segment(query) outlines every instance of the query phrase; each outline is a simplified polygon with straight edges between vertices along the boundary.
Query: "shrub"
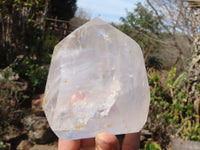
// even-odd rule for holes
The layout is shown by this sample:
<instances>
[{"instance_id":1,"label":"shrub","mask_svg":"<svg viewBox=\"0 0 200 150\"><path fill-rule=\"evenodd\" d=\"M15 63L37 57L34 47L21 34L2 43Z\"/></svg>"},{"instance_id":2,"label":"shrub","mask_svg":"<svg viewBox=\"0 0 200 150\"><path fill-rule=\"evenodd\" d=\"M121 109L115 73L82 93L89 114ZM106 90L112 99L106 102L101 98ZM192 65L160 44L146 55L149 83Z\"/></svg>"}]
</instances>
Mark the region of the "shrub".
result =
<instances>
[{"instance_id":1,"label":"shrub","mask_svg":"<svg viewBox=\"0 0 200 150\"><path fill-rule=\"evenodd\" d=\"M5 70L1 70L0 73L1 77L0 82L0 137L1 137L9 133L10 134L15 131L15 127L20 127L21 125L20 120L23 114L23 111L19 109L21 104L23 100L27 100L28 96L24 93L16 80L18 78L17 74L13 72L11 68L7 67Z\"/></svg>"},{"instance_id":2,"label":"shrub","mask_svg":"<svg viewBox=\"0 0 200 150\"><path fill-rule=\"evenodd\" d=\"M19 75L22 79L26 80L29 84L28 86L30 93L37 92L35 93L40 93L44 92L44 90L46 82L48 71L48 67L43 65L39 65L42 64L37 60L25 58L23 60L17 63L12 64L11 66Z\"/></svg>"},{"instance_id":3,"label":"shrub","mask_svg":"<svg viewBox=\"0 0 200 150\"><path fill-rule=\"evenodd\" d=\"M157 143L150 141L145 144L145 149L143 150L161 150L161 148Z\"/></svg>"},{"instance_id":4,"label":"shrub","mask_svg":"<svg viewBox=\"0 0 200 150\"><path fill-rule=\"evenodd\" d=\"M195 111L195 104L191 102L188 98L189 93L184 87L184 81L188 73L184 72L177 76L177 70L174 66L169 73L165 84L161 84L159 74L154 71L149 71L149 82L151 89L151 102L148 122L147 124L149 128L153 133L153 138L161 143L162 148L165 148L169 141L169 134L177 136L182 138L186 140L191 140L200 141L200 134L199 115ZM197 88L198 90L198 85Z\"/></svg>"}]
</instances>

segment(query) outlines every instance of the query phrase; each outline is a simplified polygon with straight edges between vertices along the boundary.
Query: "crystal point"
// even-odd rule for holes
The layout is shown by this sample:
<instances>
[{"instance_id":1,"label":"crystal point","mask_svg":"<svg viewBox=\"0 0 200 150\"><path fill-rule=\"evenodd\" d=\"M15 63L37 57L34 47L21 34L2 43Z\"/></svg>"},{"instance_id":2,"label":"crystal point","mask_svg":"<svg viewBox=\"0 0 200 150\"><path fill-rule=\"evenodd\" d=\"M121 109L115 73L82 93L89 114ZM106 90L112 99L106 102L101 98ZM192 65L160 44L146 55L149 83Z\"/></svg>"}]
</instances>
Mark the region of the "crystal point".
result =
<instances>
[{"instance_id":1,"label":"crystal point","mask_svg":"<svg viewBox=\"0 0 200 150\"><path fill-rule=\"evenodd\" d=\"M114 27L98 18L95 18L77 29L57 44L54 50L49 72L46 86L45 95L43 102L43 107L50 126L57 136L62 140L77 139L92 137L95 137L98 133L107 132L114 134L122 134L136 132L140 131L146 121L149 107L150 95L143 55L139 46L135 41Z\"/></svg>"}]
</instances>

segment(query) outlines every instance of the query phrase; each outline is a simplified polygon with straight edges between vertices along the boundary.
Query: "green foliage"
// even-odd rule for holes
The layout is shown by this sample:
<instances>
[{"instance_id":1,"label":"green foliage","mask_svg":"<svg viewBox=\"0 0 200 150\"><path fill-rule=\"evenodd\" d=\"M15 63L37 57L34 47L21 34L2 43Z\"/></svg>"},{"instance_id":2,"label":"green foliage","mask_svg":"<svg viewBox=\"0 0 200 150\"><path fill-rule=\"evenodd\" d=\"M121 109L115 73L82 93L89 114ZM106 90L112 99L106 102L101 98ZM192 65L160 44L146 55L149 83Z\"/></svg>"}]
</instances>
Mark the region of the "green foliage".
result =
<instances>
[{"instance_id":1,"label":"green foliage","mask_svg":"<svg viewBox=\"0 0 200 150\"><path fill-rule=\"evenodd\" d=\"M51 3L50 12L53 17L58 17L58 19L68 20L72 18L74 15L77 9L76 2L76 0L50 0ZM67 14L66 12L67 9Z\"/></svg>"},{"instance_id":2,"label":"green foliage","mask_svg":"<svg viewBox=\"0 0 200 150\"><path fill-rule=\"evenodd\" d=\"M51 54L53 50L54 45L58 42L58 37L54 36L50 30L47 30L45 34L45 37L42 43L43 43L41 47L45 51L40 54L38 54L36 53L39 48L40 39L34 41L37 43L38 40L38 44L33 45L35 46L30 46L32 52L27 56L25 56L21 59L18 61L11 64L10 65L11 69L12 67L14 71L19 74L20 77L29 82L29 89L31 92L36 92L40 93L44 92L45 85L47 77L48 71L48 67L50 63L51 57L52 56Z\"/></svg>"},{"instance_id":3,"label":"green foliage","mask_svg":"<svg viewBox=\"0 0 200 150\"><path fill-rule=\"evenodd\" d=\"M145 146L144 150L161 150L161 148L157 143L150 141L146 143Z\"/></svg>"},{"instance_id":4,"label":"green foliage","mask_svg":"<svg viewBox=\"0 0 200 150\"><path fill-rule=\"evenodd\" d=\"M23 111L16 108L12 105L11 104L10 100L1 99L0 97L0 141L4 135L4 138L7 134L11 135L15 135L13 134L16 133L16 128L20 128L22 125L20 121L23 115ZM6 143L0 143L0 149L4 147L6 147L9 145Z\"/></svg>"},{"instance_id":5,"label":"green foliage","mask_svg":"<svg viewBox=\"0 0 200 150\"><path fill-rule=\"evenodd\" d=\"M194 107L195 107L193 103L191 103L188 99L188 92L184 89L182 88L185 80L184 80L187 75L186 71L177 76L177 71L176 67L173 67L169 72L165 85L161 85L159 77L160 78L159 74L154 72L149 75L149 83L151 87L151 101L150 114L149 114L151 124L149 124L149 128L155 133L156 131L157 133L158 127L163 129L162 130L166 129L165 133L175 134L175 135L187 140L195 140L200 141L200 134L199 117L195 112ZM161 142L162 147L164 147L162 142L163 138L162 140L158 142ZM157 122L161 122L160 124Z\"/></svg>"},{"instance_id":6,"label":"green foliage","mask_svg":"<svg viewBox=\"0 0 200 150\"><path fill-rule=\"evenodd\" d=\"M10 144L8 143L6 143L2 141L0 141L0 150L9 150L10 148Z\"/></svg>"},{"instance_id":7,"label":"green foliage","mask_svg":"<svg viewBox=\"0 0 200 150\"><path fill-rule=\"evenodd\" d=\"M148 121L147 125L148 127L154 135L152 136L155 137L153 140L158 141L164 149L169 142L170 139L169 134L169 133L167 130L167 128L169 124L166 120L167 117L170 117L171 113L167 114L167 113L169 109L171 99L169 97L167 93L162 85L160 81L160 74L153 69L152 68L148 70L148 74L150 87L151 100L149 112ZM163 135L165 135L165 138L162 138Z\"/></svg>"},{"instance_id":8,"label":"green foliage","mask_svg":"<svg viewBox=\"0 0 200 150\"><path fill-rule=\"evenodd\" d=\"M0 68L0 137L16 132L22 125L20 121L24 113L24 109L30 106L30 97L36 94L44 92L45 83L46 83L48 69L50 62L52 52L55 45L60 40L63 35L63 23L53 22L47 21L46 17L54 19L55 17L59 19L68 19L72 18L76 10L76 1L72 0L2 0L0 2L0 32L1 30L0 39L0 61L1 59ZM6 144L0 141L0 149L4 148ZM51 11L55 9L55 13ZM62 28L58 28L62 25Z\"/></svg>"},{"instance_id":9,"label":"green foliage","mask_svg":"<svg viewBox=\"0 0 200 150\"><path fill-rule=\"evenodd\" d=\"M52 52L55 45L60 40L61 36L58 36L58 31L54 32L51 27L46 26L47 23L44 20L45 15L51 17L65 17L59 19L70 19L74 14L76 10L76 1L68 0L61 0L57 1L53 0L48 1L38 0L22 1L24 0L15 0L13 1L1 1L0 6L2 6L0 10L3 16L4 22L7 22L6 18L9 16L13 23L12 25L6 24L2 24L2 29L7 28L7 30L12 31L12 35L10 34L5 34L6 38L2 37L3 35L1 33L0 40L0 49L1 53L0 58L2 61L0 68L3 68L9 66L14 70L14 72L18 73L20 78L28 82L28 88L31 93L36 92L42 93L44 90L47 76L48 66L50 62ZM26 16L21 15L25 12ZM52 13L52 9L56 11ZM9 41L3 40L5 39L9 39Z\"/></svg>"},{"instance_id":10,"label":"green foliage","mask_svg":"<svg viewBox=\"0 0 200 150\"><path fill-rule=\"evenodd\" d=\"M2 33L0 36L0 53L1 51L0 59L1 61L0 68L5 68L11 63L15 62L17 56L22 55L29 58L34 57L37 59L41 59L47 53L51 53L53 44L57 42L60 37L56 34L56 40L54 35L52 35L53 31L48 29L46 34L46 28L47 22L46 24L45 17L47 16L54 19L56 17L65 17L60 19L66 19L68 20L72 18L76 10L76 1L72 0L45 0L47 1L41 0L30 0L26 1L22 0L16 0L10 1L4 0L0 2L1 25L0 26ZM53 37L45 37L51 35ZM53 10L56 12L52 14ZM51 40L53 42L46 42Z\"/></svg>"},{"instance_id":11,"label":"green foliage","mask_svg":"<svg viewBox=\"0 0 200 150\"><path fill-rule=\"evenodd\" d=\"M48 58L44 58L43 58L44 57L48 57L48 55L52 53L54 47L59 41L58 35L57 37L50 29L47 29L45 35L44 41L43 42L42 49L46 52L48 53L44 54L45 55L41 58L44 60L45 59L48 61L48 62L44 61L47 63L49 63L49 60Z\"/></svg>"},{"instance_id":12,"label":"green foliage","mask_svg":"<svg viewBox=\"0 0 200 150\"><path fill-rule=\"evenodd\" d=\"M20 88L19 82L15 81L17 77L17 74L13 72L11 68L7 67L5 70L1 70L0 73L1 77L0 82L0 137L1 137L7 133L11 133L13 130L14 123L15 125L19 125L20 123L20 119L22 114L23 113L19 110L21 102L26 100L29 98Z\"/></svg>"},{"instance_id":13,"label":"green foliage","mask_svg":"<svg viewBox=\"0 0 200 150\"><path fill-rule=\"evenodd\" d=\"M41 93L45 91L44 90L46 82L48 71L48 67L39 65L39 64L43 64L37 60L27 59L25 58L24 60L18 63L15 63L10 66L19 74L19 76L27 81L28 81L30 90L33 92ZM50 58L51 57L47 58L50 59Z\"/></svg>"},{"instance_id":14,"label":"green foliage","mask_svg":"<svg viewBox=\"0 0 200 150\"><path fill-rule=\"evenodd\" d=\"M41 39L39 38L34 41L35 42L30 43L30 47L31 51L28 55L11 64L10 65L10 66L15 72L19 74L20 78L24 79L25 80L29 82L28 87L32 94L34 92L40 93L44 92L45 85L47 77L48 71L48 67L50 63L51 58L53 49L56 44L59 40L57 39L60 37L56 37L49 28L46 32L41 46ZM44 51L39 53L38 53L38 49L42 49Z\"/></svg>"},{"instance_id":15,"label":"green foliage","mask_svg":"<svg viewBox=\"0 0 200 150\"><path fill-rule=\"evenodd\" d=\"M176 75L177 70L176 67L174 67L169 71L168 76L166 83L168 86L172 87L173 85L173 81Z\"/></svg>"},{"instance_id":16,"label":"green foliage","mask_svg":"<svg viewBox=\"0 0 200 150\"><path fill-rule=\"evenodd\" d=\"M162 48L163 48L161 44L162 43L162 39L163 39L167 36L161 31L163 31L161 26L158 20L162 18L162 16L158 16L154 14L154 12L149 10L148 8L144 6L139 2L136 7L132 12L127 12L127 16L126 17L122 17L120 18L122 23L121 25L113 25L115 26L120 30L135 40L140 46L143 51L144 56L145 58L145 62L147 67L153 67L156 69L161 69L162 65L162 60L157 56L159 55L154 55Z\"/></svg>"},{"instance_id":17,"label":"green foliage","mask_svg":"<svg viewBox=\"0 0 200 150\"><path fill-rule=\"evenodd\" d=\"M2 15L2 23L1 25L2 33L0 36L0 49L1 53L0 58L2 61L1 65L0 63L0 68L2 68L6 67L16 59L18 55L27 55L32 56L40 51L40 47L42 42L41 38L43 33L42 30L43 21L42 18L43 13L45 4L45 1L41 0L32 0L28 1L20 0L14 0L12 1L6 1L0 2L0 12ZM35 49L32 48L35 47Z\"/></svg>"},{"instance_id":18,"label":"green foliage","mask_svg":"<svg viewBox=\"0 0 200 150\"><path fill-rule=\"evenodd\" d=\"M197 85L197 90L200 95L200 84Z\"/></svg>"},{"instance_id":19,"label":"green foliage","mask_svg":"<svg viewBox=\"0 0 200 150\"><path fill-rule=\"evenodd\" d=\"M158 70L160 70L162 67L162 63L160 58L153 56L149 56L147 59L147 63L146 67L150 67L148 68L152 67Z\"/></svg>"},{"instance_id":20,"label":"green foliage","mask_svg":"<svg viewBox=\"0 0 200 150\"><path fill-rule=\"evenodd\" d=\"M22 99L20 100L26 99L28 98L26 94L21 91L20 92L20 87L15 80L15 78L18 78L18 74L17 74L14 72L13 72L12 68L8 67L6 69L2 70L0 70L0 76L1 74L0 83L0 98L11 100L13 100L17 102L18 103L20 99Z\"/></svg>"},{"instance_id":21,"label":"green foliage","mask_svg":"<svg viewBox=\"0 0 200 150\"><path fill-rule=\"evenodd\" d=\"M153 11L150 11L140 3L137 3L136 10L135 8L133 12L127 12L127 16L125 17L121 17L121 20L123 24L119 26L119 28L120 30L128 35L138 42L142 49L144 50L150 46L153 46L153 49L155 49L159 47L160 46L159 42L156 41L159 41L154 39L159 38L157 37L161 36L161 27L158 21L158 19L156 15L154 15Z\"/></svg>"}]
</instances>

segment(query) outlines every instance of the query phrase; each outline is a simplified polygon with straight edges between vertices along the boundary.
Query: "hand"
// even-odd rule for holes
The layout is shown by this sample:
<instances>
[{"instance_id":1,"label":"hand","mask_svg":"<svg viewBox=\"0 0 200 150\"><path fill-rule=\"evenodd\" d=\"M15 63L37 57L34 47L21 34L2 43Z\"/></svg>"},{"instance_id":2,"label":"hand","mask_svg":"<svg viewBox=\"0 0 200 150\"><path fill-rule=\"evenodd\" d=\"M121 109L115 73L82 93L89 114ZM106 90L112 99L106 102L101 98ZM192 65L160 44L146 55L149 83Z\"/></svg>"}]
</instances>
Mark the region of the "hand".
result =
<instances>
[{"instance_id":1,"label":"hand","mask_svg":"<svg viewBox=\"0 0 200 150\"><path fill-rule=\"evenodd\" d=\"M84 139L78 140L71 140L61 141L59 138L58 146L58 150L120 150L119 142L116 136L113 135L108 133L100 133L102 134L98 134L95 139L93 138ZM122 145L122 150L139 150L140 140L140 132L136 133L126 134Z\"/></svg>"}]
</instances>

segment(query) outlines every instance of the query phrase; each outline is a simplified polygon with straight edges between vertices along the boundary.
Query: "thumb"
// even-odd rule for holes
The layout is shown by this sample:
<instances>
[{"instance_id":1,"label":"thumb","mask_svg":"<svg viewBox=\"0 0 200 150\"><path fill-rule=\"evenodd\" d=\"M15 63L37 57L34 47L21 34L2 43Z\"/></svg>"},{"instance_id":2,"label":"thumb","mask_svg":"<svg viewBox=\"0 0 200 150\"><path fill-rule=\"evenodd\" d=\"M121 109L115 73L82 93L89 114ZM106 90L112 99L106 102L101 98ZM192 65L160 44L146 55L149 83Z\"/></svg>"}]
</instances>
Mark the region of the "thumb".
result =
<instances>
[{"instance_id":1,"label":"thumb","mask_svg":"<svg viewBox=\"0 0 200 150\"><path fill-rule=\"evenodd\" d=\"M95 139L96 144L95 149L96 150L118 150L120 149L119 142L116 136L112 134L108 133L100 133L102 134L98 134Z\"/></svg>"}]
</instances>

